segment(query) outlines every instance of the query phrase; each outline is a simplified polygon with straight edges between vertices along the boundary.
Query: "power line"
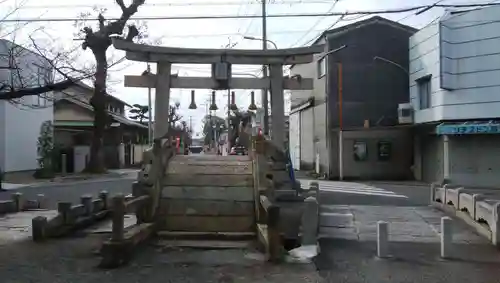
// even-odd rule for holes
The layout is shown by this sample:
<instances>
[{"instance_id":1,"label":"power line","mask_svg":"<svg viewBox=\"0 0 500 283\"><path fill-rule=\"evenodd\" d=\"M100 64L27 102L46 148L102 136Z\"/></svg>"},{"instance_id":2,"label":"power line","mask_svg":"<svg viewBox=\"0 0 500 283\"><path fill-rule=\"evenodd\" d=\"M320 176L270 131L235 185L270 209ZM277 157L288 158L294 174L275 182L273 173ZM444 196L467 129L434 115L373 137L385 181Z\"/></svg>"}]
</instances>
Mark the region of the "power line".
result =
<instances>
[{"instance_id":1,"label":"power line","mask_svg":"<svg viewBox=\"0 0 500 283\"><path fill-rule=\"evenodd\" d=\"M178 6L182 7L187 6L229 6L260 5L260 2L255 2L247 1L249 2L239 1L217 2L204 2L198 1L196 2L174 2L152 3L146 3L140 6L143 7L173 7ZM17 8L18 10L37 9L66 9L89 8L100 8L119 7L112 5L101 5L78 4L74 5L31 5L21 6ZM324 0L313 0L309 1L293 0L286 0L288 1L273 2L267 3L271 5L276 5L311 4L328 4L332 1Z\"/></svg>"},{"instance_id":2,"label":"power line","mask_svg":"<svg viewBox=\"0 0 500 283\"><path fill-rule=\"evenodd\" d=\"M304 35L297 40L296 41L295 43L291 45L292 47L299 43L302 39L303 39L317 26L321 23L324 18L319 18L310 28ZM328 13L333 11L333 10L336 6L336 4L340 1L338 0L334 0L333 4L331 6L328 11Z\"/></svg>"},{"instance_id":3,"label":"power line","mask_svg":"<svg viewBox=\"0 0 500 283\"><path fill-rule=\"evenodd\" d=\"M314 17L324 17L348 15L363 15L386 14L390 14L408 12L418 10L429 7L430 5L411 7L394 9L345 12L317 13L311 13L281 14L267 15L268 18L291 18ZM247 15L243 16L231 15L216 15L212 16L159 16L161 17L151 16L133 17L129 20L197 20L210 19L214 20L221 19L233 19L260 18L262 15ZM69 22L80 21L83 19L74 17L76 18L28 18L6 19L2 20L2 22ZM500 6L500 3L484 3L482 4L467 4L445 5L443 4L435 5L435 7L462 8L468 8L492 6ZM90 18L84 20L91 21L97 21L97 19ZM109 20L118 20L118 18L110 18Z\"/></svg>"},{"instance_id":4,"label":"power line","mask_svg":"<svg viewBox=\"0 0 500 283\"><path fill-rule=\"evenodd\" d=\"M164 37L173 38L186 38L207 37L219 37L237 35L241 36L245 35L241 33L235 32L233 33L228 33L208 34L192 34L172 35L167 35ZM321 31L325 31L322 29L316 29L314 30L285 30L273 31L267 33L270 34L283 34L298 33L302 33L310 31L318 32Z\"/></svg>"}]
</instances>

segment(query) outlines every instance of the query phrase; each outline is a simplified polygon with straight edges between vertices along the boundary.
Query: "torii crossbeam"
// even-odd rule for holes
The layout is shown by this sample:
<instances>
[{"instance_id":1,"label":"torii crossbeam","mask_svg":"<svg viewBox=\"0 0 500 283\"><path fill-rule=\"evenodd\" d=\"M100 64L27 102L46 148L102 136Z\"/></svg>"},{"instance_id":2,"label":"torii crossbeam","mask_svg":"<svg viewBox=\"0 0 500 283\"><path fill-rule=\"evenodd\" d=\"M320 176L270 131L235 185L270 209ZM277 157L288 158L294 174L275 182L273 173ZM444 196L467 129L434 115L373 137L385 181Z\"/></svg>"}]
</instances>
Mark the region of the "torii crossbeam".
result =
<instances>
[{"instance_id":1,"label":"torii crossbeam","mask_svg":"<svg viewBox=\"0 0 500 283\"><path fill-rule=\"evenodd\" d=\"M271 95L271 109L273 117L271 128L271 136L273 143L283 149L285 139L284 124L284 89L303 90L313 90L313 78L289 78L283 76L283 65L310 63L314 61L314 54L324 52L324 46L318 45L297 48L266 50L225 49L203 49L168 47L151 46L118 39L113 39L113 45L117 49L126 51L126 58L135 61L158 63L156 75L142 76L125 76L125 87L143 87L156 88L155 111L155 124L154 135L155 139L166 137L168 130L168 123L158 123L158 121L168 121L170 88L203 89L256 89L269 88ZM176 75L171 75L171 64L212 64L212 77L180 77ZM230 69L233 64L269 65L269 78L232 78Z\"/></svg>"}]
</instances>

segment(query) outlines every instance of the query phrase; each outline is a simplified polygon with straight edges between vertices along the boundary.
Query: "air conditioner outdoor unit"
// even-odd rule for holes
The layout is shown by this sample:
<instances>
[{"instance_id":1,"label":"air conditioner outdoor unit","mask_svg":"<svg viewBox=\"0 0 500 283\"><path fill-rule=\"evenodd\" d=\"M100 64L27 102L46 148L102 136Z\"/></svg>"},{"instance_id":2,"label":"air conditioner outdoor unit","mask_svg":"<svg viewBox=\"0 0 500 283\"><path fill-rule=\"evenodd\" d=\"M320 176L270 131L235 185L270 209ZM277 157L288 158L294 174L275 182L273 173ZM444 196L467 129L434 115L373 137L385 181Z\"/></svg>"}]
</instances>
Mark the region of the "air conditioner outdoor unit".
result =
<instances>
[{"instance_id":1,"label":"air conditioner outdoor unit","mask_svg":"<svg viewBox=\"0 0 500 283\"><path fill-rule=\"evenodd\" d=\"M411 124L414 122L413 115L413 108L411 104L412 103L404 103L398 105L398 120L399 124Z\"/></svg>"}]
</instances>

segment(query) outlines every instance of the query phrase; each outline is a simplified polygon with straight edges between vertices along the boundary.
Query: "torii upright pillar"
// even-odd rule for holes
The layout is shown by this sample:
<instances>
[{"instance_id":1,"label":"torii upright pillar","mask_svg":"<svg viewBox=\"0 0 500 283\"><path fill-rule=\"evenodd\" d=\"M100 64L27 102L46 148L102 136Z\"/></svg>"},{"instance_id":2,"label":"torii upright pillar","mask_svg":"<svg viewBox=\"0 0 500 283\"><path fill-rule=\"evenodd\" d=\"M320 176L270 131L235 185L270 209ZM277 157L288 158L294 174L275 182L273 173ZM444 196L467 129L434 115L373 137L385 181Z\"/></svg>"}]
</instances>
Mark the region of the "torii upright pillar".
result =
<instances>
[{"instance_id":1,"label":"torii upright pillar","mask_svg":"<svg viewBox=\"0 0 500 283\"><path fill-rule=\"evenodd\" d=\"M310 78L291 78L283 76L283 65L307 64L314 61L314 54L323 52L325 47L318 45L306 47L271 50L217 49L206 49L167 47L152 46L134 43L125 40L113 39L113 44L116 49L126 51L126 58L133 61L154 62L158 64L158 75L140 76L125 76L125 86L132 87L156 87L154 140L168 137L169 126L168 121L170 88L205 89L271 89L271 109L272 113L271 134L271 139L276 146L282 150L285 146L285 126L283 89L296 90L312 90L315 82ZM170 75L171 64L212 64L212 77L182 77ZM270 70L270 76L265 78L252 78L232 77L231 70L231 65L268 65Z\"/></svg>"},{"instance_id":2,"label":"torii upright pillar","mask_svg":"<svg viewBox=\"0 0 500 283\"><path fill-rule=\"evenodd\" d=\"M271 110L272 114L271 127L271 141L280 149L285 149L285 133L284 104L283 81L283 64L269 64L270 75L271 81L270 80L271 88L270 86L271 98Z\"/></svg>"},{"instance_id":3,"label":"torii upright pillar","mask_svg":"<svg viewBox=\"0 0 500 283\"><path fill-rule=\"evenodd\" d=\"M157 75L155 79L156 89L154 111L155 122L154 127L154 139L164 139L168 137L169 125L169 104L170 92L171 70L171 63L164 61L160 61L157 65Z\"/></svg>"}]
</instances>

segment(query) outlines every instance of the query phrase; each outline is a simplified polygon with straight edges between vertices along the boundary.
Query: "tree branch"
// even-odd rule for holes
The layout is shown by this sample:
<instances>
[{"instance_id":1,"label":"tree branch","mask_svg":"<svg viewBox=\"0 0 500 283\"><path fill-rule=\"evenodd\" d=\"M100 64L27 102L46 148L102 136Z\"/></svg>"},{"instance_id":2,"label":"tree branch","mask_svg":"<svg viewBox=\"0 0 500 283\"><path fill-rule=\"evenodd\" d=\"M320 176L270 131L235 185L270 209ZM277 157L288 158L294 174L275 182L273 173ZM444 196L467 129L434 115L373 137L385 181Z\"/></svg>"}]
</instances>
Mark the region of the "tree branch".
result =
<instances>
[{"instance_id":1,"label":"tree branch","mask_svg":"<svg viewBox=\"0 0 500 283\"><path fill-rule=\"evenodd\" d=\"M98 17L99 27L100 29L104 29L105 27L105 19L103 15L101 14L99 14Z\"/></svg>"},{"instance_id":2,"label":"tree branch","mask_svg":"<svg viewBox=\"0 0 500 283\"><path fill-rule=\"evenodd\" d=\"M122 11L122 14L119 19L110 23L106 28L102 31L108 36L115 34L119 34L121 35L125 26L126 22L130 19L130 17L138 11L138 7L143 4L144 4L145 0L133 0L131 4L127 7L124 5L123 0L116 0L117 4L121 7Z\"/></svg>"},{"instance_id":3,"label":"tree branch","mask_svg":"<svg viewBox=\"0 0 500 283\"><path fill-rule=\"evenodd\" d=\"M68 80L63 81L38 87L20 89L7 92L0 92L0 100L6 100L20 98L26 96L38 95L41 94L52 91L60 91L66 89L71 86L75 84L76 80L72 80L68 79Z\"/></svg>"},{"instance_id":4,"label":"tree branch","mask_svg":"<svg viewBox=\"0 0 500 283\"><path fill-rule=\"evenodd\" d=\"M128 33L125 40L131 42L138 34L139 36L139 32L136 26L134 25L129 25L129 28Z\"/></svg>"},{"instance_id":5,"label":"tree branch","mask_svg":"<svg viewBox=\"0 0 500 283\"><path fill-rule=\"evenodd\" d=\"M116 0L116 2L119 6L121 8L122 12L126 12L125 11L127 8L125 5L123 0Z\"/></svg>"}]
</instances>

